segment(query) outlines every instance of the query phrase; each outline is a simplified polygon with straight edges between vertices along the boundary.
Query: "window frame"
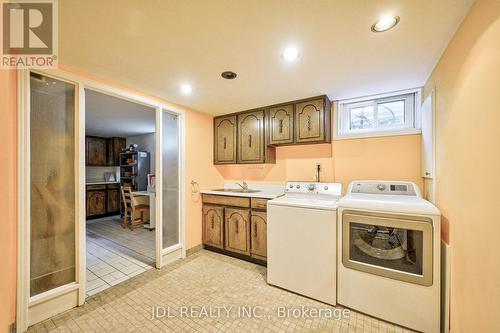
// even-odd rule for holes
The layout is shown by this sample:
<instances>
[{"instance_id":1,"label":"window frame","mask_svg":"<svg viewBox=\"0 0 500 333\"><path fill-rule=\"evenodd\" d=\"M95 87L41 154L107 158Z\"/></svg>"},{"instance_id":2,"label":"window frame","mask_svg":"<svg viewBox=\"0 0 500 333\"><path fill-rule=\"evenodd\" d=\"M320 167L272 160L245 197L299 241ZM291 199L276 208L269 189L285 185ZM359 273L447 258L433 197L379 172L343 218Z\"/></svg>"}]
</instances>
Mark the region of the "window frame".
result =
<instances>
[{"instance_id":1,"label":"window frame","mask_svg":"<svg viewBox=\"0 0 500 333\"><path fill-rule=\"evenodd\" d=\"M421 88L407 90L363 97L336 101L334 140L351 139L372 137L421 134L420 114L421 98ZM405 100L404 120L404 124L400 126L384 127L378 127L378 104ZM367 106L374 106L374 117L375 127L363 129L351 129L351 121L350 114L352 109Z\"/></svg>"}]
</instances>

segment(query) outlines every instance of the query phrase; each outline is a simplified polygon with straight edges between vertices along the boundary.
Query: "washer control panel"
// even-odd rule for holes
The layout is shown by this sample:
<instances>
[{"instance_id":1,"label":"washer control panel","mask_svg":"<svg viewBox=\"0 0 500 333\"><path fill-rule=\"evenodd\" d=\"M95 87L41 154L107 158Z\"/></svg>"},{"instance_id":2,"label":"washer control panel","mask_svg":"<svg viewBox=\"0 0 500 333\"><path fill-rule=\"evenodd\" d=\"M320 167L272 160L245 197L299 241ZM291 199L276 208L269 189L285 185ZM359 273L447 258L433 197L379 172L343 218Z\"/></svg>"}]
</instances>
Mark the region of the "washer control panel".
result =
<instances>
[{"instance_id":1,"label":"washer control panel","mask_svg":"<svg viewBox=\"0 0 500 333\"><path fill-rule=\"evenodd\" d=\"M338 183L308 182L299 181L295 182L287 182L285 192L292 193L302 193L321 194L341 196L342 192L342 184Z\"/></svg>"}]
</instances>

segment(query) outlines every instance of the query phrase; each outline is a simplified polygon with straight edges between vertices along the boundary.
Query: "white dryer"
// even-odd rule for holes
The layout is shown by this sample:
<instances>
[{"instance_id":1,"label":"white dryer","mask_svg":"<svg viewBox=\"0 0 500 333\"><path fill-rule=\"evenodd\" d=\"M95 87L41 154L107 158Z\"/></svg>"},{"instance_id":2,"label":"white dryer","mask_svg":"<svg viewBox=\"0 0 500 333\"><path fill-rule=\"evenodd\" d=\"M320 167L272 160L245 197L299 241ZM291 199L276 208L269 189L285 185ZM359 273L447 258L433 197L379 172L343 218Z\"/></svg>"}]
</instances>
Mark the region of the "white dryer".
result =
<instances>
[{"instance_id":1,"label":"white dryer","mask_svg":"<svg viewBox=\"0 0 500 333\"><path fill-rule=\"evenodd\" d=\"M339 255L338 266L337 299L340 304L381 319L423 332L438 333L440 329L440 211L429 202L423 199L417 185L410 182L388 181L355 181L350 184L346 195L338 203L338 251Z\"/></svg>"}]
</instances>

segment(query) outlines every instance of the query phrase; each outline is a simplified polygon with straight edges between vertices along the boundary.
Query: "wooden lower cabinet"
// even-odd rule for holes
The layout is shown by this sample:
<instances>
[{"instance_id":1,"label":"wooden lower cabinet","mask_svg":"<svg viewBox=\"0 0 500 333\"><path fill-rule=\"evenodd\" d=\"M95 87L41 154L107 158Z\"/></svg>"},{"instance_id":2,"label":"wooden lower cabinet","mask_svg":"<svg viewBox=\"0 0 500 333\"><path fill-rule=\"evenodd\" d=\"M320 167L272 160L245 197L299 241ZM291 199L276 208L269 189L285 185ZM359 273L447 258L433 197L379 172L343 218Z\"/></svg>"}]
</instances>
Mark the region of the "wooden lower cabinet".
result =
<instances>
[{"instance_id":1,"label":"wooden lower cabinet","mask_svg":"<svg viewBox=\"0 0 500 333\"><path fill-rule=\"evenodd\" d=\"M228 254L233 254L241 258L261 263L266 261L267 255L267 213L266 211L268 199L203 194L202 223L202 234L203 244L212 249L219 249Z\"/></svg>"},{"instance_id":2,"label":"wooden lower cabinet","mask_svg":"<svg viewBox=\"0 0 500 333\"><path fill-rule=\"evenodd\" d=\"M224 208L225 218L224 220L225 238L224 246L226 250L246 255L250 255L250 209L232 208Z\"/></svg>"},{"instance_id":3,"label":"wooden lower cabinet","mask_svg":"<svg viewBox=\"0 0 500 333\"><path fill-rule=\"evenodd\" d=\"M106 213L106 190L92 190L87 192L86 197L87 201L86 210L86 215L88 216L104 214Z\"/></svg>"},{"instance_id":4,"label":"wooden lower cabinet","mask_svg":"<svg viewBox=\"0 0 500 333\"><path fill-rule=\"evenodd\" d=\"M116 212L120 211L120 190L118 189L108 189L107 192L107 212Z\"/></svg>"},{"instance_id":5,"label":"wooden lower cabinet","mask_svg":"<svg viewBox=\"0 0 500 333\"><path fill-rule=\"evenodd\" d=\"M263 260L266 260L267 254L267 213L264 211L252 211L251 214L250 235L251 233L251 247L250 251L252 257Z\"/></svg>"},{"instance_id":6,"label":"wooden lower cabinet","mask_svg":"<svg viewBox=\"0 0 500 333\"><path fill-rule=\"evenodd\" d=\"M224 207L218 206L209 205L203 204L202 221L202 234L203 244L223 249L224 245L223 238Z\"/></svg>"}]
</instances>

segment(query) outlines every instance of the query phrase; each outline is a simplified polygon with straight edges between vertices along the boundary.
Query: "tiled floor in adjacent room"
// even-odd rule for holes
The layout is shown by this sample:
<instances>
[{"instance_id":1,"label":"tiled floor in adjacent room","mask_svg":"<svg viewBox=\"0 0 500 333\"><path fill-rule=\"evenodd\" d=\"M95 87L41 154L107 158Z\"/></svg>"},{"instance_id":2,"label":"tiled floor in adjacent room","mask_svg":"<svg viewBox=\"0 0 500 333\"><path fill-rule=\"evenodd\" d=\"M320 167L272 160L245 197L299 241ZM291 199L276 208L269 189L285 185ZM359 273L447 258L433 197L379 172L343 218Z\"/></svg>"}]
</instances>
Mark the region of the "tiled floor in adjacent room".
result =
<instances>
[{"instance_id":1,"label":"tiled floor in adjacent room","mask_svg":"<svg viewBox=\"0 0 500 333\"><path fill-rule=\"evenodd\" d=\"M87 284L86 291L87 297L95 294L141 273L145 272L154 267L154 233L144 228L139 228L132 230L121 228L121 219L118 217L108 217L105 218L87 221Z\"/></svg>"},{"instance_id":2,"label":"tiled floor in adjacent room","mask_svg":"<svg viewBox=\"0 0 500 333\"><path fill-rule=\"evenodd\" d=\"M317 318L281 318L277 310L280 307L293 309L302 307L331 310L337 309L324 304L266 284L266 271L265 267L205 250L201 250L186 259L177 261L160 270L152 269L88 298L84 306L70 310L34 326L28 332L229 332L233 333L248 332L393 332L411 332L403 328L351 311L350 315L339 320L325 317ZM238 315L237 308L257 306L256 313L259 317L243 317ZM220 317L213 310L221 306L231 307L227 317L222 310ZM212 307L212 312L199 316L201 307ZM158 316L152 318L152 307L159 307ZM166 306L171 310L167 316ZM199 312L192 313L193 309Z\"/></svg>"}]
</instances>

